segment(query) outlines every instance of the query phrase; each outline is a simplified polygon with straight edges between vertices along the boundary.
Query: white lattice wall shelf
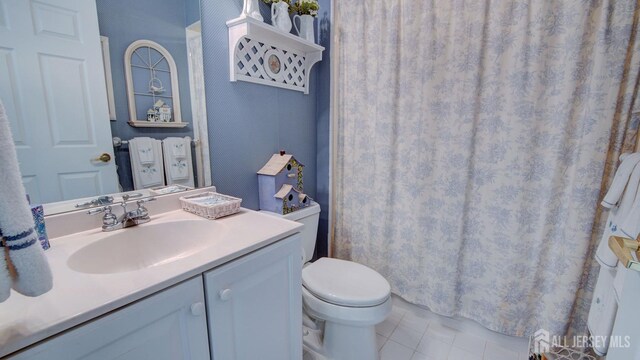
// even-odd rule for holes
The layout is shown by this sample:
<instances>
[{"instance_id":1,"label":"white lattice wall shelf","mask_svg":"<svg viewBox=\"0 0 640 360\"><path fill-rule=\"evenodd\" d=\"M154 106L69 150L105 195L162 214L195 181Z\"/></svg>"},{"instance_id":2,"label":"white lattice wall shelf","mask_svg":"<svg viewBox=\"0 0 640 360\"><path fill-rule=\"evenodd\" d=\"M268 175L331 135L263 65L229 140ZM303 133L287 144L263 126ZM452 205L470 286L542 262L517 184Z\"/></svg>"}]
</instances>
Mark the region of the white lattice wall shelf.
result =
<instances>
[{"instance_id":1,"label":"white lattice wall shelf","mask_svg":"<svg viewBox=\"0 0 640 360\"><path fill-rule=\"evenodd\" d=\"M322 53L324 47L308 41L290 33L285 33L270 25L247 16L241 17L226 22L229 29L229 45L230 81L234 82L239 80L300 91L309 94L309 77L312 66L322 59Z\"/></svg>"}]
</instances>

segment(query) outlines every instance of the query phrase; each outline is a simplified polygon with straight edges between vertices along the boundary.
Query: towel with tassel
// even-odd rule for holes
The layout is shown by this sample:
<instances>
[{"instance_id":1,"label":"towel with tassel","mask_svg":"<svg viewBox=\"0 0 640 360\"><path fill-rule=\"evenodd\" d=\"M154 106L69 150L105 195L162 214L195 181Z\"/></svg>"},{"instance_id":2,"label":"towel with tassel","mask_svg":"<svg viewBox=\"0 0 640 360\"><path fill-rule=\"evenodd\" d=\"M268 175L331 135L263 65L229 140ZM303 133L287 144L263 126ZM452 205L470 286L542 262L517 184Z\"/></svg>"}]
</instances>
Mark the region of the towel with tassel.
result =
<instances>
[{"instance_id":1,"label":"towel with tassel","mask_svg":"<svg viewBox=\"0 0 640 360\"><path fill-rule=\"evenodd\" d=\"M187 136L182 138L178 137L167 137L162 141L162 145L164 157L164 165L166 176L167 184L171 186L175 184L193 188L194 186L194 179L191 152L191 138Z\"/></svg>"},{"instance_id":2,"label":"towel with tassel","mask_svg":"<svg viewBox=\"0 0 640 360\"><path fill-rule=\"evenodd\" d=\"M129 140L129 151L131 163L131 169L133 177L135 189L140 189L156 187L165 185L163 160L162 155L162 145L160 140L147 137L137 137Z\"/></svg>"},{"instance_id":3,"label":"towel with tassel","mask_svg":"<svg viewBox=\"0 0 640 360\"><path fill-rule=\"evenodd\" d=\"M49 291L53 287L52 273L34 227L34 220L26 199L25 189L22 183L15 148L8 121L3 104L0 101L0 185L0 229L3 246L0 250L0 301L6 300L9 296L11 287L18 292L27 296L39 296Z\"/></svg>"}]
</instances>

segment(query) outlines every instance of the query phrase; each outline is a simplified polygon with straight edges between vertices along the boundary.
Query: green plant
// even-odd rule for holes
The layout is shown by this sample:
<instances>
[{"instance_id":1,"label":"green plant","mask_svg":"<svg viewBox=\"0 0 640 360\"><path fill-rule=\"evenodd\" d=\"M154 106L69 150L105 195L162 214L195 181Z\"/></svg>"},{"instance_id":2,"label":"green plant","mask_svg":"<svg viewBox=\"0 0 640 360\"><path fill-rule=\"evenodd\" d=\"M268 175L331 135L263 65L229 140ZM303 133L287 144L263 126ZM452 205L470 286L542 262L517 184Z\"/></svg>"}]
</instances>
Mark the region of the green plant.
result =
<instances>
[{"instance_id":1,"label":"green plant","mask_svg":"<svg viewBox=\"0 0 640 360\"><path fill-rule=\"evenodd\" d=\"M317 0L299 0L291 6L292 10L300 15L306 15L317 16L318 12L320 8Z\"/></svg>"}]
</instances>

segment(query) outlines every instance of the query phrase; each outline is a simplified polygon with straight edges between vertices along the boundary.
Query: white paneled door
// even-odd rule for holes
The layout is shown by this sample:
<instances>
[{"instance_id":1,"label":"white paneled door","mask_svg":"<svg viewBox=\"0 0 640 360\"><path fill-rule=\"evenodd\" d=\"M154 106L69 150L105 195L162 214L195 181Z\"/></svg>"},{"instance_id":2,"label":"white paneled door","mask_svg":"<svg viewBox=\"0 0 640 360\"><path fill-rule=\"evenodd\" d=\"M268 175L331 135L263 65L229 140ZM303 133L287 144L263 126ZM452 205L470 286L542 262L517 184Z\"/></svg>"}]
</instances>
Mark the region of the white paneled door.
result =
<instances>
[{"instance_id":1,"label":"white paneled door","mask_svg":"<svg viewBox=\"0 0 640 360\"><path fill-rule=\"evenodd\" d=\"M76 0L0 0L0 98L4 103L11 124L25 187L34 202L45 203L118 191L116 168L114 161L108 107L95 1Z\"/></svg>"}]
</instances>

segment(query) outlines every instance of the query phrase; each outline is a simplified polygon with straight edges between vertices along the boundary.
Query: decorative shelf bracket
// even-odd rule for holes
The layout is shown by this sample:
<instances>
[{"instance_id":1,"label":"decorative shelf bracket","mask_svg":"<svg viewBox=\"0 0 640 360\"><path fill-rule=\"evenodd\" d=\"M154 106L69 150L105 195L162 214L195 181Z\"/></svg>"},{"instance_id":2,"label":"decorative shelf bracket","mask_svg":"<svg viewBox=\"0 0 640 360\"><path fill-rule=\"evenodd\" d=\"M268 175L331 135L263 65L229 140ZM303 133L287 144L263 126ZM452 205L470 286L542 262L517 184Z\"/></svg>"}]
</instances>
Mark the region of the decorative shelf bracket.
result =
<instances>
[{"instance_id":1,"label":"decorative shelf bracket","mask_svg":"<svg viewBox=\"0 0 640 360\"><path fill-rule=\"evenodd\" d=\"M229 29L229 50L230 82L244 81L299 91L309 94L309 79L312 66L322 59L323 47L289 33L285 33L270 25L247 16L243 16L226 22Z\"/></svg>"}]
</instances>

